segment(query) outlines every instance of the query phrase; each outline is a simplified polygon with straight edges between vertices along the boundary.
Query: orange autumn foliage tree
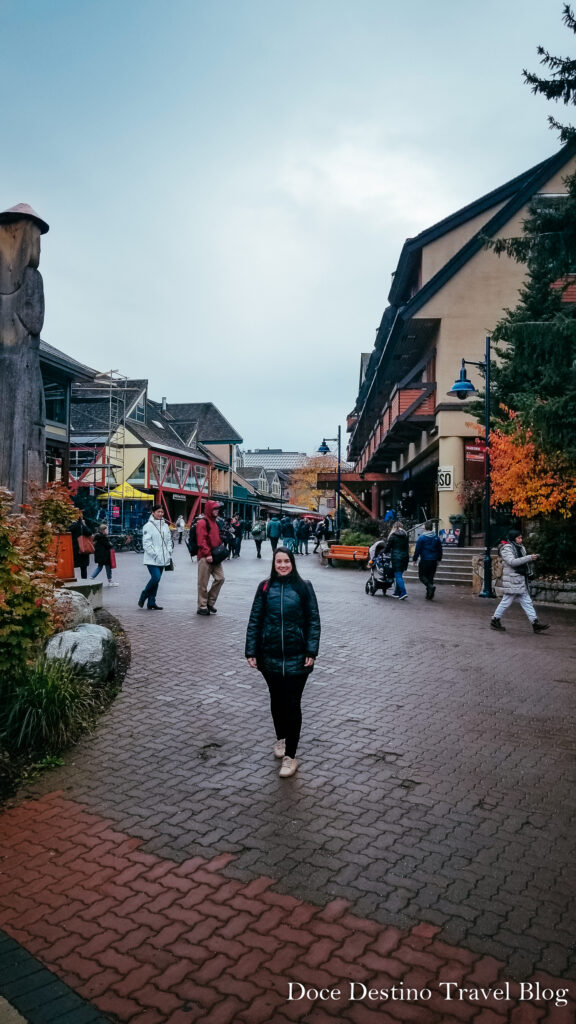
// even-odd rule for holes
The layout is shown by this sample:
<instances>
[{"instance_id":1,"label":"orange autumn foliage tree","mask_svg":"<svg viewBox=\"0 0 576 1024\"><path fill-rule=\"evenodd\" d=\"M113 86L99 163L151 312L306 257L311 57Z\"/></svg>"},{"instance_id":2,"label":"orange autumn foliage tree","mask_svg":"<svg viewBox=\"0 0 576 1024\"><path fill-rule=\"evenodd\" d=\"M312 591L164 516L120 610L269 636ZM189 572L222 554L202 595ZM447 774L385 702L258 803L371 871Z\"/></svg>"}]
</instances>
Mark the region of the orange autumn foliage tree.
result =
<instances>
[{"instance_id":1,"label":"orange autumn foliage tree","mask_svg":"<svg viewBox=\"0 0 576 1024\"><path fill-rule=\"evenodd\" d=\"M326 492L318 488L317 483L318 473L327 472L335 469L337 465L337 460L335 456L327 454L307 458L306 463L296 469L291 473L289 485L290 502L311 509L318 510L321 497L326 496Z\"/></svg>"},{"instance_id":2,"label":"orange autumn foliage tree","mask_svg":"<svg viewBox=\"0 0 576 1024\"><path fill-rule=\"evenodd\" d=\"M560 451L554 454L542 452L534 442L532 432L522 427L518 418L514 412L508 411L510 425L507 431L494 430L491 436L492 504L511 504L513 513L520 518L531 518L556 514L566 519L570 518L576 514L576 477L573 467Z\"/></svg>"}]
</instances>

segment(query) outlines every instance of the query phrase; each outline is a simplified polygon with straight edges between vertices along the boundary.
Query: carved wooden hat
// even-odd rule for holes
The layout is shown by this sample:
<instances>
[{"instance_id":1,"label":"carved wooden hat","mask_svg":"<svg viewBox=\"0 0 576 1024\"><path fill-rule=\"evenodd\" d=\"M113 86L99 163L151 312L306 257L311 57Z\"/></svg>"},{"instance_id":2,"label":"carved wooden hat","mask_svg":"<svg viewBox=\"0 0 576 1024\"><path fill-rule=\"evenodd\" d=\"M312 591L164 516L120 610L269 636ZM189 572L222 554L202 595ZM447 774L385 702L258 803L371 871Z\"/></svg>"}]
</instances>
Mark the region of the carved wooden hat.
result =
<instances>
[{"instance_id":1,"label":"carved wooden hat","mask_svg":"<svg viewBox=\"0 0 576 1024\"><path fill-rule=\"evenodd\" d=\"M49 225L43 220L39 216L32 207L25 203L20 203L7 210L0 212L0 223L10 223L22 219L30 219L34 221L40 229L41 234L46 234L49 230Z\"/></svg>"}]
</instances>

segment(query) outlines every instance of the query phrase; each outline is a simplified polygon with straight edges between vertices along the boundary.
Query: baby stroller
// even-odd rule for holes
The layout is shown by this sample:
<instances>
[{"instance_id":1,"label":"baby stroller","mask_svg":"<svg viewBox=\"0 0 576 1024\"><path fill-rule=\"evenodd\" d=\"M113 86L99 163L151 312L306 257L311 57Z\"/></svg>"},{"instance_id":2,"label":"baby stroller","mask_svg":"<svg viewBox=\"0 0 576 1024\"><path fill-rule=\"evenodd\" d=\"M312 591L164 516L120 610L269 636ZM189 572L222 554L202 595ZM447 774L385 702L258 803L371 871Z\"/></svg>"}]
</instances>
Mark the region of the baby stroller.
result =
<instances>
[{"instance_id":1,"label":"baby stroller","mask_svg":"<svg viewBox=\"0 0 576 1024\"><path fill-rule=\"evenodd\" d=\"M369 564L370 572L370 576L365 585L365 591L367 595L374 596L380 588L385 596L388 588L394 584L394 574L390 555L384 553L385 542L379 541L370 548L370 559Z\"/></svg>"}]
</instances>

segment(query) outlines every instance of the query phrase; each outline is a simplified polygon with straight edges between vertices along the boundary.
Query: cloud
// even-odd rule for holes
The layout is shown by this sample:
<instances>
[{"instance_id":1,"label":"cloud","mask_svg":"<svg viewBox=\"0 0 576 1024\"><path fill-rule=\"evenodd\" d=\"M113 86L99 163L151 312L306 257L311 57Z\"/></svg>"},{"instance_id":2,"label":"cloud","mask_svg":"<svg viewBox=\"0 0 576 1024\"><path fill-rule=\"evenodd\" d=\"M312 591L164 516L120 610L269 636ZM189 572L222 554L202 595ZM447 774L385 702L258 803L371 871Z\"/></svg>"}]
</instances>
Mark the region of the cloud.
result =
<instances>
[{"instance_id":1,"label":"cloud","mask_svg":"<svg viewBox=\"0 0 576 1024\"><path fill-rule=\"evenodd\" d=\"M381 231L383 227L401 225L409 231L418 231L442 218L460 202L448 188L446 170L442 170L428 154L412 149L393 138L386 140L378 133L368 128L345 132L330 145L306 145L287 150L278 179L278 186L295 204L328 216L348 213L372 221L375 230Z\"/></svg>"}]
</instances>

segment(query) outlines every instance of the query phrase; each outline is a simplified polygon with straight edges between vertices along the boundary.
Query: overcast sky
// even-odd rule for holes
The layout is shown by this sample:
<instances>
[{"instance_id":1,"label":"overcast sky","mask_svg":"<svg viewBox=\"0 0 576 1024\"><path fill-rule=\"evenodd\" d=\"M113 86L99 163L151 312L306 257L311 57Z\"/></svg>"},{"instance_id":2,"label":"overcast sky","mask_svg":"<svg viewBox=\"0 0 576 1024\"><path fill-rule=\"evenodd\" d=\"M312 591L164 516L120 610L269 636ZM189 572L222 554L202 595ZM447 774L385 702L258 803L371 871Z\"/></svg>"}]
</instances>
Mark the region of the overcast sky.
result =
<instances>
[{"instance_id":1,"label":"overcast sky","mask_svg":"<svg viewBox=\"0 0 576 1024\"><path fill-rule=\"evenodd\" d=\"M570 113L530 94L521 69L539 70L538 43L556 54L574 56L573 35L562 25L562 0L411 0L146 0L0 0L2 144L0 210L27 201L51 226L43 240L41 265L46 299L45 340L92 367L150 379L150 397L175 402L213 401L244 439L245 446L314 451L324 435L334 436L356 400L361 351L371 351L403 240L554 153L560 147L546 120L548 112L570 120Z\"/></svg>"}]
</instances>

